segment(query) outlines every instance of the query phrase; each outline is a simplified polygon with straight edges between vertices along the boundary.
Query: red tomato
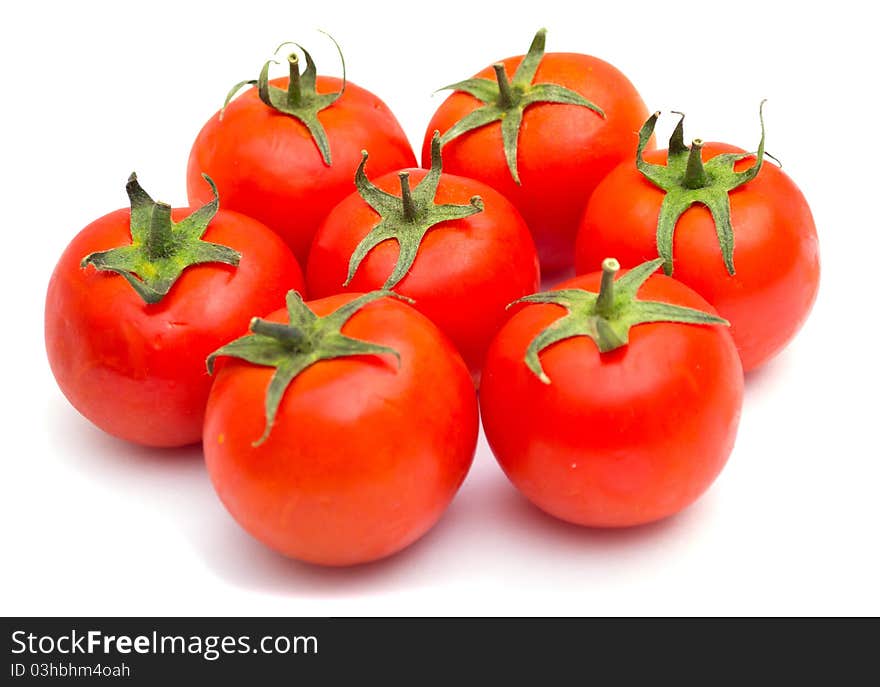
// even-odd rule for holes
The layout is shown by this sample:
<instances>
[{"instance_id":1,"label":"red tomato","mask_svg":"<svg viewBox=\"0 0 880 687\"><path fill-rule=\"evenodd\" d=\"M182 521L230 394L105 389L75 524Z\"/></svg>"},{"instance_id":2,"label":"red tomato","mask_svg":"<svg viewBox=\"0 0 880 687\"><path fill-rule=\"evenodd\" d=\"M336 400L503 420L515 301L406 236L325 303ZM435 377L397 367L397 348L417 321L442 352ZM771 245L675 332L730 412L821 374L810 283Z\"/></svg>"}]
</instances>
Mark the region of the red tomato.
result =
<instances>
[{"instance_id":1,"label":"red tomato","mask_svg":"<svg viewBox=\"0 0 880 687\"><path fill-rule=\"evenodd\" d=\"M540 60L533 83L554 83L570 89L601 108L605 116L583 106L557 103L536 103L525 108L518 136L517 166L521 184L514 180L505 157L501 123L496 121L463 134L443 145L444 161L448 172L480 180L498 190L517 207L533 234L545 275L572 268L574 242L580 216L589 197L603 177L635 150L638 129L649 113L636 89L619 70L598 58L574 53L548 53ZM431 135L436 129L443 133L484 104L474 96L458 90L442 103L428 124L422 150L423 164L429 160ZM523 58L519 56L501 61L507 75L512 77ZM493 67L486 67L475 77L494 80Z\"/></svg>"},{"instance_id":2,"label":"red tomato","mask_svg":"<svg viewBox=\"0 0 880 687\"><path fill-rule=\"evenodd\" d=\"M110 213L87 226L68 245L54 271L48 287L45 316L45 338L50 366L62 391L75 408L98 427L122 439L150 446L178 446L199 442L211 379L204 368L207 355L244 329L253 313L277 308L290 288L302 288L302 274L292 254L278 237L261 223L235 212L221 210L211 219L203 239L235 249L242 255L238 267L217 263L198 264L187 268L159 303L147 304L120 274L79 266L85 255L131 243L130 210L124 209ZM173 209L172 216L176 222L193 212L193 208Z\"/></svg>"},{"instance_id":3,"label":"red tomato","mask_svg":"<svg viewBox=\"0 0 880 687\"><path fill-rule=\"evenodd\" d=\"M261 221L282 236L304 265L313 235L328 212L354 189L353 178L363 147L370 150L372 167L378 174L416 164L413 152L400 125L388 107L374 94L352 83L331 77L316 76L317 94L337 93L344 86L344 94L316 115L329 143L330 164L326 164L312 134L302 122L267 105L260 100L258 88L251 88L229 103L221 119L219 111L202 128L191 151L188 167L188 190L191 203L207 200L201 174L206 173L214 179L224 200L224 207L240 211ZM271 85L284 90L288 88L289 76L270 81Z\"/></svg>"},{"instance_id":4,"label":"red tomato","mask_svg":"<svg viewBox=\"0 0 880 687\"><path fill-rule=\"evenodd\" d=\"M416 308L429 317L455 344L476 380L491 338L506 317L505 309L508 303L536 290L540 280L537 256L529 231L516 209L501 195L481 182L443 173L438 181L436 204L455 204L467 208L468 200L476 196L482 199L482 210L468 216L436 224L424 234L411 267L399 282L392 284L395 291L414 300ZM401 254L398 242L392 239L377 244L360 263L350 283L344 287L354 250L383 219L358 193L354 193L337 206L329 215L316 235L310 254L306 273L309 292L314 298L344 291L364 292L384 287L394 271ZM388 174L374 181L379 189L390 193L401 194L399 174ZM426 170L410 169L402 171L414 186L426 178Z\"/></svg>"},{"instance_id":5,"label":"red tomato","mask_svg":"<svg viewBox=\"0 0 880 687\"><path fill-rule=\"evenodd\" d=\"M400 354L399 366L393 355L362 355L318 361L297 375L285 390L267 439L256 447L254 443L265 429L267 388L276 370L230 358L218 358L219 369L209 400L204 433L204 447L209 474L223 503L243 528L268 546L288 556L318 564L340 566L366 562L387 556L413 543L435 524L452 499L471 465L477 439L478 415L474 389L461 357L428 319L404 303L384 297L358 310L340 330L346 336L391 347ZM308 303L314 313L321 317L354 300L354 295L342 294ZM266 317L271 322L287 322L288 313L282 309Z\"/></svg>"},{"instance_id":6,"label":"red tomato","mask_svg":"<svg viewBox=\"0 0 880 687\"><path fill-rule=\"evenodd\" d=\"M496 458L514 485L537 506L558 518L584 526L621 527L651 522L679 512L704 492L723 467L733 446L743 397L742 370L733 341L725 327L664 322L642 323L631 328L628 344L603 354L588 337L566 338L546 348L539 358L550 383L544 383L524 362L527 349L535 337L566 313L556 304L529 304L514 314L497 335L488 352L479 396L485 434ZM711 312L711 307L691 289L666 276L654 275L638 291L638 299L665 302ZM596 291L601 277L596 273L570 279L553 291L574 288Z\"/></svg>"},{"instance_id":7,"label":"red tomato","mask_svg":"<svg viewBox=\"0 0 880 687\"><path fill-rule=\"evenodd\" d=\"M704 205L693 205L681 215L674 232L672 276L699 292L729 323L746 372L763 364L785 347L806 320L817 294L820 271L817 234L811 212L800 190L780 168L764 163L756 177L729 193L731 226L736 240L733 255L735 274L730 274L724 264L712 215ZM633 161L621 164L597 187L581 220L576 250L577 273L595 271L605 256L612 253L623 262L633 264L657 256L657 224L664 193L638 171ZM701 151L704 162L722 153L746 153L742 149L721 143L705 143ZM652 151L645 155L645 161L664 165L667 151ZM754 158L737 161L734 169L739 172L755 164Z\"/></svg>"}]
</instances>

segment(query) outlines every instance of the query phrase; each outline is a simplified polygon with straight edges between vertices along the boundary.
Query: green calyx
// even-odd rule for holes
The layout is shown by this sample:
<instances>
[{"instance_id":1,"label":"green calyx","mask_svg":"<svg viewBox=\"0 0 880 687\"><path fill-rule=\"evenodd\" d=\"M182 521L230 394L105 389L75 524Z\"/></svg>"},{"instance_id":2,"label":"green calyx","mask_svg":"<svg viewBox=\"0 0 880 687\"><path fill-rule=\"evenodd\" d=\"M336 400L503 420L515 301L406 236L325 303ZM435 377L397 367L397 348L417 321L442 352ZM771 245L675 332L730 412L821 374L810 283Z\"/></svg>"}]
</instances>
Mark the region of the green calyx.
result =
<instances>
[{"instance_id":1,"label":"green calyx","mask_svg":"<svg viewBox=\"0 0 880 687\"><path fill-rule=\"evenodd\" d=\"M685 144L683 134L684 114L678 112L680 119L669 140L668 157L666 166L646 162L643 157L644 150L654 131L660 112L655 112L640 129L636 164L640 172L657 187L666 192L659 214L656 237L658 254L663 260L664 271L668 275L673 274L673 235L678 219L693 204L700 203L708 208L713 218L724 264L730 276L735 274L733 253L735 242L734 231L731 222L729 192L757 177L763 164L765 136L762 101L759 110L761 137L756 153L722 153L704 162L702 158L702 141L696 138L689 149ZM740 172L734 171L735 162L755 156L755 164Z\"/></svg>"},{"instance_id":2,"label":"green calyx","mask_svg":"<svg viewBox=\"0 0 880 687\"><path fill-rule=\"evenodd\" d=\"M281 399L289 385L301 372L321 360L364 355L393 355L400 364L400 353L389 347L349 337L341 333L341 329L353 315L367 304L385 297L393 297L409 302L411 300L388 291L374 291L356 298L324 317L318 317L307 307L299 293L292 290L287 294L286 300L289 322L285 324L254 318L249 326L252 333L232 341L211 354L206 361L209 374L213 374L215 359L219 356L235 357L257 365L277 368L268 386L265 402L266 425L262 435L253 445L258 446L265 442L271 431Z\"/></svg>"},{"instance_id":3,"label":"green calyx","mask_svg":"<svg viewBox=\"0 0 880 687\"><path fill-rule=\"evenodd\" d=\"M628 344L630 329L636 325L653 322L669 322L712 325L730 325L726 320L703 311L663 302L637 300L636 296L639 289L664 261L660 258L641 264L615 280L620 265L616 259L608 258L603 261L600 291L596 293L580 289L566 289L540 293L524 297L512 303L545 303L559 305L568 310L568 314L557 320L537 335L528 346L525 357L526 366L544 383L550 385L550 380L544 371L539 356L543 350L562 340L579 336L592 338L601 353L607 353Z\"/></svg>"},{"instance_id":4,"label":"green calyx","mask_svg":"<svg viewBox=\"0 0 880 687\"><path fill-rule=\"evenodd\" d=\"M442 222L469 217L483 210L483 202L479 196L473 196L467 205L446 204L436 205L434 200L441 176L442 167L439 132L435 132L432 140L431 151L431 168L415 188L411 188L408 172L400 172L401 195L397 196L379 189L366 177L365 168L368 157L367 151L362 151L362 160L356 172L355 183L360 196L380 216L380 220L360 242L350 258L347 278L343 285L348 287L365 256L379 244L389 239L398 242L399 253L396 265L384 284L384 289L391 289L405 277L414 262L423 238L430 229Z\"/></svg>"},{"instance_id":5,"label":"green calyx","mask_svg":"<svg viewBox=\"0 0 880 687\"><path fill-rule=\"evenodd\" d=\"M194 264L216 262L237 266L242 255L230 247L200 240L219 208L219 200L216 185L206 174L202 175L212 188L214 199L176 224L171 217L171 208L168 204L154 201L139 185L136 174L132 172L126 185L131 207L130 227L132 244L89 254L82 259L81 267L92 265L98 270L114 272L125 278L147 304L158 303L168 292L184 271Z\"/></svg>"},{"instance_id":6,"label":"green calyx","mask_svg":"<svg viewBox=\"0 0 880 687\"><path fill-rule=\"evenodd\" d=\"M330 35L326 34L334 44L339 54L342 65L342 87L339 92L319 94L316 90L317 69L311 55L298 43L284 42L275 50L276 54L285 45L294 45L301 50L306 62L306 68L300 73L300 59L296 53L290 53L287 58L289 69L289 80L287 90L270 85L268 72L271 64L280 64L275 60L265 61L257 80L247 80L237 83L228 93L220 114L221 121L229 103L242 87L256 84L261 101L275 110L298 120L307 128L327 167L332 164L331 153L326 133L318 117L318 113L330 106L344 94L346 81L344 57L338 44Z\"/></svg>"},{"instance_id":7,"label":"green calyx","mask_svg":"<svg viewBox=\"0 0 880 687\"><path fill-rule=\"evenodd\" d=\"M497 81L481 78L473 78L446 86L438 90L463 91L480 100L484 105L465 116L444 133L441 139L443 145L469 131L500 121L505 155L509 170L515 182L521 184L517 167L517 146L524 110L532 105L540 103L552 103L582 106L592 110L605 119L605 113L601 108L574 91L554 83L532 83L545 50L546 29L541 28L536 34L527 53L517 68L512 78L508 79L503 63L493 64Z\"/></svg>"}]
</instances>

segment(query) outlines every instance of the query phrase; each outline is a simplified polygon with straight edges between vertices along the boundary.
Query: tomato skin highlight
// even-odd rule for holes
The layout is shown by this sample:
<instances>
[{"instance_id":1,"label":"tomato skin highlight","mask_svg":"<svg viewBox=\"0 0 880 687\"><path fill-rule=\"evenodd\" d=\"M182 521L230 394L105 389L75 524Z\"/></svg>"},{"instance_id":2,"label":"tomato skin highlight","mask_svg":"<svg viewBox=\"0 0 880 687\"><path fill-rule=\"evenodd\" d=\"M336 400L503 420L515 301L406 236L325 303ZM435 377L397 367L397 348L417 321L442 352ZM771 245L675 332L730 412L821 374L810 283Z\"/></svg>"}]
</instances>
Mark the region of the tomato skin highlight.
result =
<instances>
[{"instance_id":1,"label":"tomato skin highlight","mask_svg":"<svg viewBox=\"0 0 880 687\"><path fill-rule=\"evenodd\" d=\"M773 164L765 163L755 179L730 192L731 220L735 235L734 262L737 274L730 276L723 264L715 228L710 212L703 205L694 205L681 216L675 229L673 245L674 267L673 277L697 291L731 322L731 332L739 350L745 371L757 368L781 351L800 329L809 314L817 294L820 271L818 244L815 225L807 202L791 178ZM576 248L576 270L579 274L596 270L606 255L614 254L627 265L657 256L656 237L657 220L664 193L641 175L633 162L626 162L609 174L593 195L581 219ZM721 153L745 153L742 149L722 143L705 143L702 151L704 161ZM646 161L665 164L666 150L646 152ZM755 163L753 158L737 162L737 172Z\"/></svg>"},{"instance_id":2,"label":"tomato skin highlight","mask_svg":"<svg viewBox=\"0 0 880 687\"><path fill-rule=\"evenodd\" d=\"M327 167L307 128L298 120L272 109L260 101L256 88L250 88L228 104L221 121L219 111L206 123L195 140L188 163L187 184L190 203L196 205L211 199L200 174L206 173L216 181L225 208L236 210L261 221L279 234L291 248L299 261L304 265L313 235L328 212L354 189L353 178L364 148L369 149L371 168L378 174L415 165L415 157L402 129L389 108L374 94L348 81L343 96L317 116L327 132L333 163ZM337 92L342 86L342 80L318 75L316 83L318 93ZM286 90L289 78L283 77L271 80L272 85Z\"/></svg>"},{"instance_id":3,"label":"tomato skin highlight","mask_svg":"<svg viewBox=\"0 0 880 687\"><path fill-rule=\"evenodd\" d=\"M216 379L208 404L204 433L204 450L209 474L220 498L238 523L259 541L287 556L320 565L343 566L376 560L402 550L429 530L444 512L469 470L477 443L478 413L474 389L466 368L453 346L428 319L404 303L385 298L363 307L341 328L344 335L391 346L402 356L399 369L393 356L361 356L320 361L297 376L284 393L271 433L263 445L253 447L265 424L264 399L274 369L247 364L237 359L219 358ZM342 294L308 303L318 316L326 315L356 296ZM280 309L265 319L284 323L288 313Z\"/></svg>"},{"instance_id":4,"label":"tomato skin highlight","mask_svg":"<svg viewBox=\"0 0 880 687\"><path fill-rule=\"evenodd\" d=\"M547 303L522 306L501 329L489 349L479 396L485 434L500 465L516 487L539 508L560 519L589 527L627 527L664 519L689 505L707 489L726 462L734 443L743 396L743 374L735 346L725 327L670 323L639 324L630 330L629 344L601 355L593 341L585 337L565 339L542 352L541 362L552 383L544 384L522 362L528 345L537 334L564 314L564 309ZM638 299L663 301L712 312L712 308L692 290L670 278L654 274L639 291ZM571 279L557 287L598 291L601 275L594 273Z\"/></svg>"},{"instance_id":5,"label":"tomato skin highlight","mask_svg":"<svg viewBox=\"0 0 880 687\"><path fill-rule=\"evenodd\" d=\"M635 88L619 70L598 58L574 53L545 53L537 70L534 83L552 82L576 91L603 109L606 119L583 106L539 103L526 108L518 141L518 169L522 184L515 184L505 160L500 122L495 122L451 140L443 148L445 171L479 180L498 190L517 207L532 232L544 273L557 273L572 266L572 250L579 219L589 196L604 176L620 162L631 156L637 145L639 129L648 115L647 108ZM427 128L422 149L422 165L429 163L431 135L435 129L443 133L463 117L482 105L479 100L464 92L454 92L439 106ZM522 59L521 55L503 60L507 74L512 75ZM475 76L494 80L493 67L487 67Z\"/></svg>"},{"instance_id":6,"label":"tomato skin highlight","mask_svg":"<svg viewBox=\"0 0 880 687\"><path fill-rule=\"evenodd\" d=\"M473 195L480 195L485 210L464 219L444 222L430 229L421 243L415 262L406 276L394 287L396 292L413 299L418 310L427 316L451 339L467 364L474 378L478 380L486 350L494 334L506 318L506 306L513 301L536 290L540 281L537 254L528 228L515 208L495 190L477 181L443 173L435 197L437 203L466 204ZM349 286L343 286L348 270L350 257L359 243L379 221L379 215L355 192L341 202L328 216L316 235L310 252L306 275L309 292L314 299L341 292L363 292L381 288L393 270L399 253L397 243L391 239L375 247L362 262ZM374 185L390 193L400 194L399 178L395 172L373 180ZM426 170L408 169L413 187L424 178Z\"/></svg>"},{"instance_id":7,"label":"tomato skin highlight","mask_svg":"<svg viewBox=\"0 0 880 687\"><path fill-rule=\"evenodd\" d=\"M66 248L51 277L46 297L45 340L50 365L61 390L74 407L95 425L114 436L143 445L159 447L180 446L199 442L211 380L204 365L207 355L245 328L255 310L268 310L282 304L287 290L304 288L301 270L291 252L275 234L257 221L233 211L220 210L209 225L203 239L232 247L242 254L238 267L215 263L188 267L160 303L147 305L121 275L80 266L81 259L89 253L131 243L129 209L110 213L85 227ZM172 218L178 222L193 211L192 207L172 210Z\"/></svg>"}]
</instances>

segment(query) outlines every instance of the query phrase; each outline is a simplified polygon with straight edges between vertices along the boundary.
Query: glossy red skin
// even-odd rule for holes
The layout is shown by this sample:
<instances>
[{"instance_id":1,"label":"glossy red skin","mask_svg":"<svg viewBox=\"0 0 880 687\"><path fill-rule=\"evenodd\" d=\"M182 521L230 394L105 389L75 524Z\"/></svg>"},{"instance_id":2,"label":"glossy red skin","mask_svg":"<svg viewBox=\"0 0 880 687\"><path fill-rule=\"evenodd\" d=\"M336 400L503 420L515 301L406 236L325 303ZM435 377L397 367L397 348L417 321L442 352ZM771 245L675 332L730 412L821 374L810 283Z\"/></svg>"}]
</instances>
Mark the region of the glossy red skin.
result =
<instances>
[{"instance_id":1,"label":"glossy red skin","mask_svg":"<svg viewBox=\"0 0 880 687\"><path fill-rule=\"evenodd\" d=\"M197 204L210 201L210 190L200 175L205 172L215 181L226 208L237 210L261 221L282 236L304 265L312 237L328 212L354 189L354 177L363 149L369 150L371 171L378 175L415 164L415 157L403 131L393 114L377 96L348 81L343 96L318 115L329 140L332 165L326 166L314 141L305 126L293 117L277 112L260 101L256 87L249 89L230 102L221 121L217 112L205 125L197 136L189 157L187 182L190 203ZM338 92L342 81L331 77L317 76L318 93ZM288 77L271 80L272 85L287 89Z\"/></svg>"},{"instance_id":2,"label":"glossy red skin","mask_svg":"<svg viewBox=\"0 0 880 687\"><path fill-rule=\"evenodd\" d=\"M746 372L759 367L781 351L799 330L809 313L817 295L820 271L818 242L812 214L800 190L782 170L766 162L755 179L730 192L731 220L735 235L734 263L737 274L729 275L722 260L715 227L707 207L695 204L682 215L675 229L673 245L674 277L697 291L731 323L731 331ZM664 193L641 175L631 160L615 169L596 190L581 220L576 249L576 270L579 274L599 269L603 258L613 254L624 264L636 264L656 257L656 225ZM703 149L703 160L725 152L743 153L742 149L720 143L706 143ZM666 164L666 150L649 152L645 157L651 163ZM737 162L737 171L754 164L754 158Z\"/></svg>"},{"instance_id":3,"label":"glossy red skin","mask_svg":"<svg viewBox=\"0 0 880 687\"><path fill-rule=\"evenodd\" d=\"M506 305L537 290L540 280L537 254L528 228L517 211L505 198L485 184L458 176L442 174L436 197L436 203L467 204L472 196L479 195L484 203L484 211L463 219L445 222L432 227L425 236L411 270L395 288L396 292L415 300L415 307L430 318L454 343L467 364L474 378L478 379L484 356L492 337L506 318ZM397 242L390 240L378 245L366 256L348 287L341 286L347 277L349 260L357 245L379 221L379 215L355 192L332 211L317 233L310 252L306 273L309 292L315 298L345 291L362 292L381 288L394 268L399 252ZM401 193L397 174L390 174L373 181L380 189L396 194ZM410 181L413 187L425 176L426 170L409 169Z\"/></svg>"},{"instance_id":4,"label":"glossy red skin","mask_svg":"<svg viewBox=\"0 0 880 687\"><path fill-rule=\"evenodd\" d=\"M549 53L544 55L533 83L553 82L576 91L606 111L606 119L582 106L555 104L537 104L526 108L518 140L518 170L522 184L518 186L512 178L504 155L500 121L467 133L444 145L444 171L483 181L505 195L519 210L533 234L545 276L572 267L574 241L579 218L590 195L604 176L619 163L633 154L638 140L637 132L649 114L639 94L625 76L613 66L592 56L569 53ZM464 116L481 106L481 101L468 94L456 91L440 105L427 127L422 150L423 165L430 161L430 142L434 129L443 133ZM521 60L521 56L503 60L508 75L512 76ZM476 75L494 80L494 70L488 67Z\"/></svg>"},{"instance_id":5,"label":"glossy red skin","mask_svg":"<svg viewBox=\"0 0 880 687\"><path fill-rule=\"evenodd\" d=\"M243 254L238 267L215 263L189 266L159 304L146 304L122 276L79 266L84 255L131 243L129 209L112 212L85 227L66 248L51 278L46 299L45 338L50 365L61 390L76 409L99 428L122 439L149 446L172 447L199 442L211 379L206 372L205 359L209 354L243 332L255 312L264 312L282 305L288 289L303 289L302 273L292 253L276 235L259 222L232 211L220 210L210 223L202 239L231 247ZM172 216L177 222L191 213L193 209L174 209Z\"/></svg>"},{"instance_id":6,"label":"glossy red skin","mask_svg":"<svg viewBox=\"0 0 880 687\"><path fill-rule=\"evenodd\" d=\"M734 444L743 394L743 372L732 340L725 327L667 323L640 324L631 329L629 345L601 355L591 338L577 337L559 342L540 354L543 366L552 383L545 386L522 362L528 345L540 331L566 313L559 305L539 304L522 307L499 332L488 352L480 395L484 431L498 462L518 489L541 509L568 522L593 527L620 527L638 525L665 518L685 508L706 490L725 464ZM641 300L658 300L711 311L711 307L692 290L668 277L655 275L638 291ZM557 288L599 289L599 273L569 279Z\"/></svg>"},{"instance_id":7,"label":"glossy red skin","mask_svg":"<svg viewBox=\"0 0 880 687\"><path fill-rule=\"evenodd\" d=\"M308 562L332 566L352 565L385 557L413 543L436 523L460 486L473 460L478 430L476 395L467 370L454 348L427 318L399 301L384 298L360 309L342 329L344 334L394 347L402 356L399 369L393 356L359 356L318 362L296 377L283 396L271 434L259 448L252 445L265 428L264 397L273 369L224 358L208 402L203 445L209 474L224 505L245 530L268 546L285 555ZM308 303L317 315L326 315L355 296L342 294ZM286 312L279 309L267 319L286 322Z\"/></svg>"}]
</instances>

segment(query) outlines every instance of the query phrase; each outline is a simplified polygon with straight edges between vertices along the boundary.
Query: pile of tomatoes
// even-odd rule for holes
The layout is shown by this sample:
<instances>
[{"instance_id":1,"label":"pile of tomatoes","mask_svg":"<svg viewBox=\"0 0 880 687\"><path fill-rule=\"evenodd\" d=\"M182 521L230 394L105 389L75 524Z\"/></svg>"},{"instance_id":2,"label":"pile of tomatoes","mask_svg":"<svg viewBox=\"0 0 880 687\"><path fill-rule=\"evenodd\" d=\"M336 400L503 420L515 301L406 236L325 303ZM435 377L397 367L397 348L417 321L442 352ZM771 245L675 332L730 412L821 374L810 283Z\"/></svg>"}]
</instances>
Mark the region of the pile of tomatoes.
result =
<instances>
[{"instance_id":1,"label":"pile of tomatoes","mask_svg":"<svg viewBox=\"0 0 880 687\"><path fill-rule=\"evenodd\" d=\"M202 442L210 479L231 515L254 537L287 556L324 565L349 565L388 556L415 541L439 519L465 478L475 453L480 415L488 442L506 476L537 506L560 519L592 527L636 526L675 514L703 493L725 464L734 444L743 395L743 373L765 363L789 342L809 314L820 280L816 232L808 205L790 177L764 159L764 130L755 153L721 143L684 140L682 114L666 149L655 150L653 116L625 75L599 58L573 53L545 53L545 32L539 30L526 54L503 60L454 85L426 127L420 168L400 125L381 99L343 78L320 76L309 52L293 44L286 59L288 76L269 79L270 59L255 79L239 83L199 133L188 160L187 185L191 208L173 209L149 196L133 173L126 186L131 206L96 219L70 242L50 279L44 328L49 361L59 387L77 410L101 429L128 441L161 448ZM555 282L573 268L577 275L541 292L541 280Z\"/></svg>"}]
</instances>

